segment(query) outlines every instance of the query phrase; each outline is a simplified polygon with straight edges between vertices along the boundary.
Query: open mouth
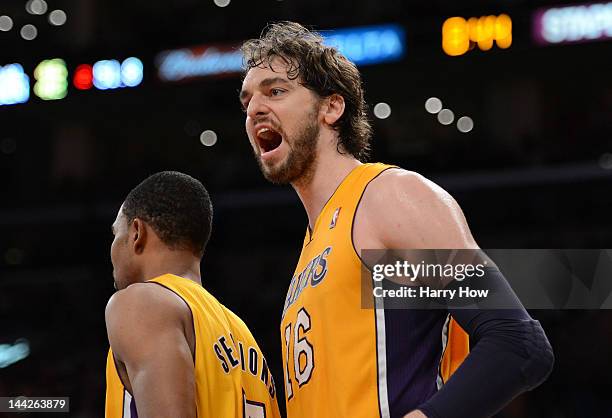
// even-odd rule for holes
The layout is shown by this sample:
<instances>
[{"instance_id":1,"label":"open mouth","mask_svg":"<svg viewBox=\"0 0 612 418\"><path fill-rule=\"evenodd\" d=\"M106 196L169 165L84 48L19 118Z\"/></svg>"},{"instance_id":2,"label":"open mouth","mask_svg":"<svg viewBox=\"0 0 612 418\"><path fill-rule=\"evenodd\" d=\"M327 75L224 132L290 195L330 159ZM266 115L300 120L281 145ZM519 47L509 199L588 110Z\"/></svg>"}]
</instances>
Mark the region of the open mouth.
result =
<instances>
[{"instance_id":1,"label":"open mouth","mask_svg":"<svg viewBox=\"0 0 612 418\"><path fill-rule=\"evenodd\" d=\"M262 153L266 153L274 150L280 146L282 142L282 138L281 134L274 130L270 128L262 128L257 131L256 136L258 144L262 151Z\"/></svg>"}]
</instances>

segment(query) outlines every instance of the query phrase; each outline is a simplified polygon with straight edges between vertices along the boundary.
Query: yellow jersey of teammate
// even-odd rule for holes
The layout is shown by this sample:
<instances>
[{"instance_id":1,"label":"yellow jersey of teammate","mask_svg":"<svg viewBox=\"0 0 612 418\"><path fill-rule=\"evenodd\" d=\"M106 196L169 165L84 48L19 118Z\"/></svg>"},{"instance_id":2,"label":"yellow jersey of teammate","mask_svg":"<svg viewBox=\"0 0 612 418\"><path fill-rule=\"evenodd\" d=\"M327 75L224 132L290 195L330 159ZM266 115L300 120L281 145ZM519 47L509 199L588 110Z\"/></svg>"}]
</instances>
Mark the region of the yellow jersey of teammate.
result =
<instances>
[{"instance_id":1,"label":"yellow jersey of teammate","mask_svg":"<svg viewBox=\"0 0 612 418\"><path fill-rule=\"evenodd\" d=\"M179 296L191 310L196 341L194 357L196 392L196 411L198 417L233 418L280 418L276 397L275 384L265 359L254 338L243 321L224 306L198 283L175 275L167 274L148 281L152 285L160 285ZM107 365L106 418L137 418L137 402L126 389L118 375L112 350L108 352Z\"/></svg>"}]
</instances>

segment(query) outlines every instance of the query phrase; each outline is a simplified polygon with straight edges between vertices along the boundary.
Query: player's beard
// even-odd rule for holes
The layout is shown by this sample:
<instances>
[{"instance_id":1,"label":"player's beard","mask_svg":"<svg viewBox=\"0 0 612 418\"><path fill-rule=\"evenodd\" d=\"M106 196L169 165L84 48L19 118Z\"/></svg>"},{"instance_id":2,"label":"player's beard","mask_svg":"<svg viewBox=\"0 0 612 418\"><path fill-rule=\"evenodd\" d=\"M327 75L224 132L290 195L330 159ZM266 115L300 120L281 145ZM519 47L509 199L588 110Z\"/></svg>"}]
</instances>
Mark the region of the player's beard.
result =
<instances>
[{"instance_id":1,"label":"player's beard","mask_svg":"<svg viewBox=\"0 0 612 418\"><path fill-rule=\"evenodd\" d=\"M296 134L291 137L285 137L285 140L289 146L289 150L285 159L280 165L272 167L263 164L260 157L256 155L256 159L265 178L269 181L275 184L304 183L308 183L314 173L316 162L316 156L318 139L320 131L320 127L316 118L318 109L316 105L312 112L307 116L302 124L298 128Z\"/></svg>"}]
</instances>

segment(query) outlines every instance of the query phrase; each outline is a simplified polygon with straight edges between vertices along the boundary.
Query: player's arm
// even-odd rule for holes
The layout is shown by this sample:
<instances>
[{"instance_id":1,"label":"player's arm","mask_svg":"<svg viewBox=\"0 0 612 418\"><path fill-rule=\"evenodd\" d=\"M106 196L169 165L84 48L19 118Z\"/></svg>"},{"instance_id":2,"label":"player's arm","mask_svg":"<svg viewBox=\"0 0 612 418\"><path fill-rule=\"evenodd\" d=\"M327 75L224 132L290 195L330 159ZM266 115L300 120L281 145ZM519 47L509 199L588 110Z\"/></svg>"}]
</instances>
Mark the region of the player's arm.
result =
<instances>
[{"instance_id":1,"label":"player's arm","mask_svg":"<svg viewBox=\"0 0 612 418\"><path fill-rule=\"evenodd\" d=\"M183 316L187 307L178 297L163 287L150 283L138 283L118 292L110 299L106 309L106 321L109 340L116 360L125 366L130 382L124 382L131 391L135 401L139 417L144 418L162 417L191 418L196 417L194 364L191 351L185 335Z\"/></svg>"},{"instance_id":2,"label":"player's arm","mask_svg":"<svg viewBox=\"0 0 612 418\"><path fill-rule=\"evenodd\" d=\"M474 309L449 309L450 313L470 336L471 350L467 358L453 375L449 382L419 409L431 418L489 417L502 408L517 395L540 384L549 375L553 362L552 349L538 321L532 319L518 300L501 273L497 270L482 278L489 281L489 288L493 289L506 300L515 300L515 309L482 310ZM366 211L374 221L369 221L369 232L375 237L377 248L404 249L478 249L461 210L449 194L433 183L416 174L400 170L388 170L371 183L373 193L366 192L363 200ZM419 411L413 411L408 417L419 417Z\"/></svg>"},{"instance_id":3,"label":"player's arm","mask_svg":"<svg viewBox=\"0 0 612 418\"><path fill-rule=\"evenodd\" d=\"M454 199L439 186L416 173L400 169L391 169L384 172L369 185L364 194L359 210L366 210L370 216L369 226L380 247L394 249L477 249L478 247L472 236L462 211Z\"/></svg>"}]
</instances>

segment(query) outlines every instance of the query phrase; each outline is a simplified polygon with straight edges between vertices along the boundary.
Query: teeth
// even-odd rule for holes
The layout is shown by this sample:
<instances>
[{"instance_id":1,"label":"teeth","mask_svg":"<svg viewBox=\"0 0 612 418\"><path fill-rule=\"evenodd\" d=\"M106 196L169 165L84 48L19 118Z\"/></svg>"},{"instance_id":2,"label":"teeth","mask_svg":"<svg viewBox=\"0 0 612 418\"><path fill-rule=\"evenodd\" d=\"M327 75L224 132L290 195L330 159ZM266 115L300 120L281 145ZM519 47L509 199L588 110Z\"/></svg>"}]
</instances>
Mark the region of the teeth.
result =
<instances>
[{"instance_id":1,"label":"teeth","mask_svg":"<svg viewBox=\"0 0 612 418\"><path fill-rule=\"evenodd\" d=\"M257 131L257 135L261 135L263 133L270 131L270 129L268 128L263 128Z\"/></svg>"}]
</instances>

